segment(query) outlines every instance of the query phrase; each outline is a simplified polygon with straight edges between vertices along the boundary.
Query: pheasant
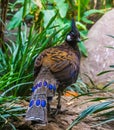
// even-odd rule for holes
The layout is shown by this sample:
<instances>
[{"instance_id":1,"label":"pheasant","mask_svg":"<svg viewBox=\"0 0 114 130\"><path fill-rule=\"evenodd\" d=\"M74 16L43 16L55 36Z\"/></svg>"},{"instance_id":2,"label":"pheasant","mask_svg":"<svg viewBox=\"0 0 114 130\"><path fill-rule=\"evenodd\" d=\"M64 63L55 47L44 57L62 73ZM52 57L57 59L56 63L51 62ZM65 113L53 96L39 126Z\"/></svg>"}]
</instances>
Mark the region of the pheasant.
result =
<instances>
[{"instance_id":1,"label":"pheasant","mask_svg":"<svg viewBox=\"0 0 114 130\"><path fill-rule=\"evenodd\" d=\"M72 19L71 25L71 29L69 33L68 33L64 42L62 45L57 46L46 49L36 58L34 66L34 74L35 78L34 85L32 89L32 94L30 102L28 109L26 113L26 120L31 120L36 121L40 124L46 125L48 121L47 116L50 110L50 102L55 94L56 90L58 93L58 102L56 112L60 111L61 107L61 103L60 101L62 93L66 87L70 85L75 82L76 82L79 72L80 64L80 52L77 44L80 40L80 34L77 29L75 23L74 19Z\"/></svg>"}]
</instances>

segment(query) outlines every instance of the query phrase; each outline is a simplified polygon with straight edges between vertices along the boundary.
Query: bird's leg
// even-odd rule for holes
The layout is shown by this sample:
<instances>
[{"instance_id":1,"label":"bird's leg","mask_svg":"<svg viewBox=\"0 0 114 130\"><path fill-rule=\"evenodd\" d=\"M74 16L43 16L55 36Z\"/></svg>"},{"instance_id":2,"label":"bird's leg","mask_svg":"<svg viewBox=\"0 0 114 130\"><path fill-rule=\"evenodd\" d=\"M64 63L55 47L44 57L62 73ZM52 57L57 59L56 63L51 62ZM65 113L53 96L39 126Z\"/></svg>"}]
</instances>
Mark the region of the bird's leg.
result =
<instances>
[{"instance_id":1,"label":"bird's leg","mask_svg":"<svg viewBox=\"0 0 114 130\"><path fill-rule=\"evenodd\" d=\"M47 110L49 114L50 112L50 104L48 100L47 105Z\"/></svg>"},{"instance_id":2,"label":"bird's leg","mask_svg":"<svg viewBox=\"0 0 114 130\"><path fill-rule=\"evenodd\" d=\"M58 100L57 109L58 113L61 109L61 91L59 91L58 94Z\"/></svg>"},{"instance_id":3,"label":"bird's leg","mask_svg":"<svg viewBox=\"0 0 114 130\"><path fill-rule=\"evenodd\" d=\"M58 102L56 110L54 115L60 114L64 114L69 110L63 110L62 112L61 107L61 98L62 92L60 90L58 93Z\"/></svg>"},{"instance_id":4,"label":"bird's leg","mask_svg":"<svg viewBox=\"0 0 114 130\"><path fill-rule=\"evenodd\" d=\"M62 92L60 91L58 91L58 96L57 100L58 98L57 108L53 108L49 109L53 111L52 112L50 115L54 116L58 114L64 114L67 113L65 112L69 110L66 110L61 111L61 98Z\"/></svg>"},{"instance_id":5,"label":"bird's leg","mask_svg":"<svg viewBox=\"0 0 114 130\"><path fill-rule=\"evenodd\" d=\"M49 108L51 111L48 112L51 112L51 115L56 115L60 112L61 106L61 91L58 92L58 96L57 101L58 99L57 107L55 108ZM49 105L47 108L48 109Z\"/></svg>"},{"instance_id":6,"label":"bird's leg","mask_svg":"<svg viewBox=\"0 0 114 130\"><path fill-rule=\"evenodd\" d=\"M61 108L61 91L59 91L58 94L58 99L57 108L56 108L54 113L52 114L57 115L58 113L62 113L60 112Z\"/></svg>"}]
</instances>

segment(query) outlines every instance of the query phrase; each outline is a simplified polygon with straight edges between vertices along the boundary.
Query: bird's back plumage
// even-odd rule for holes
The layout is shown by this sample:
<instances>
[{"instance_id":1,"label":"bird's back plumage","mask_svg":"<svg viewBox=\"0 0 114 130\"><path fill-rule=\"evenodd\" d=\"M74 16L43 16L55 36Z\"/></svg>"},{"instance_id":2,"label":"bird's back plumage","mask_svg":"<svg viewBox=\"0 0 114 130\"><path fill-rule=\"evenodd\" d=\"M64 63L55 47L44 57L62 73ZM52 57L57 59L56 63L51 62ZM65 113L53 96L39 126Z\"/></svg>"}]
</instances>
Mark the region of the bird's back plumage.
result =
<instances>
[{"instance_id":1,"label":"bird's back plumage","mask_svg":"<svg viewBox=\"0 0 114 130\"><path fill-rule=\"evenodd\" d=\"M59 93L61 92L68 86L75 82L76 82L78 75L79 71L80 59L80 54L77 43L77 39L79 34L75 34L75 33L79 33L76 29L73 29L68 35L70 39L68 42L66 37L66 40L62 45L54 47L49 48L45 50L36 58L34 66L34 73L35 79L34 83L33 92L28 110L26 115L26 119L29 120L36 120L40 122L42 124L46 124L47 122L47 115L48 99L52 99L52 98L55 94L56 89ZM75 26L73 20L72 25L73 26L72 28Z\"/></svg>"}]
</instances>

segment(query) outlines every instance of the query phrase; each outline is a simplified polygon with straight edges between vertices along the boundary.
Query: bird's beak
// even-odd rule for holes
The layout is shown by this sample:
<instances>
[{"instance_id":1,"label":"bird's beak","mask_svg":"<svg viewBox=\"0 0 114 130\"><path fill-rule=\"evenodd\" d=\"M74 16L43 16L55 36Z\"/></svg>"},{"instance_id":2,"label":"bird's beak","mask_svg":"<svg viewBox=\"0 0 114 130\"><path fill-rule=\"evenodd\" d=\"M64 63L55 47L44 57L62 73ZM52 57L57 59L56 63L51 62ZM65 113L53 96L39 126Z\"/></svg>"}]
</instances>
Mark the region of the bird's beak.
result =
<instances>
[{"instance_id":1,"label":"bird's beak","mask_svg":"<svg viewBox=\"0 0 114 130\"><path fill-rule=\"evenodd\" d=\"M77 42L81 42L81 39L79 38L78 37Z\"/></svg>"}]
</instances>

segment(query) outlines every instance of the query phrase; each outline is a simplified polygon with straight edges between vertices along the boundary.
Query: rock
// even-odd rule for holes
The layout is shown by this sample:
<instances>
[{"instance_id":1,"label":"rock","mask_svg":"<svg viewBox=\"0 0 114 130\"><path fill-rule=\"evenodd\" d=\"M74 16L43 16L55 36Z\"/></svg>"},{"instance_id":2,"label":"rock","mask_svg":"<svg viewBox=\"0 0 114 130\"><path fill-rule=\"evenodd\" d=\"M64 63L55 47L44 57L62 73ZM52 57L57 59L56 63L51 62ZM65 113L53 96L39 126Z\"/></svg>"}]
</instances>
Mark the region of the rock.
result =
<instances>
[{"instance_id":1,"label":"rock","mask_svg":"<svg viewBox=\"0 0 114 130\"><path fill-rule=\"evenodd\" d=\"M83 74L87 74L93 81L97 86L101 88L104 85L110 81L114 79L114 73L109 73L99 76L97 76L97 74L103 71L107 70L111 70L110 65L114 65L114 49L107 48L107 46L109 46L114 47L114 38L112 38L106 35L113 35L114 37L114 9L112 9L112 10L108 12L97 21L92 27L89 31L88 35L88 39L89 40L85 41L85 45L88 51L88 57L86 58L82 58L81 67L81 74L82 80L86 83L90 85L88 86L93 86L90 82L90 80Z\"/></svg>"}]
</instances>

